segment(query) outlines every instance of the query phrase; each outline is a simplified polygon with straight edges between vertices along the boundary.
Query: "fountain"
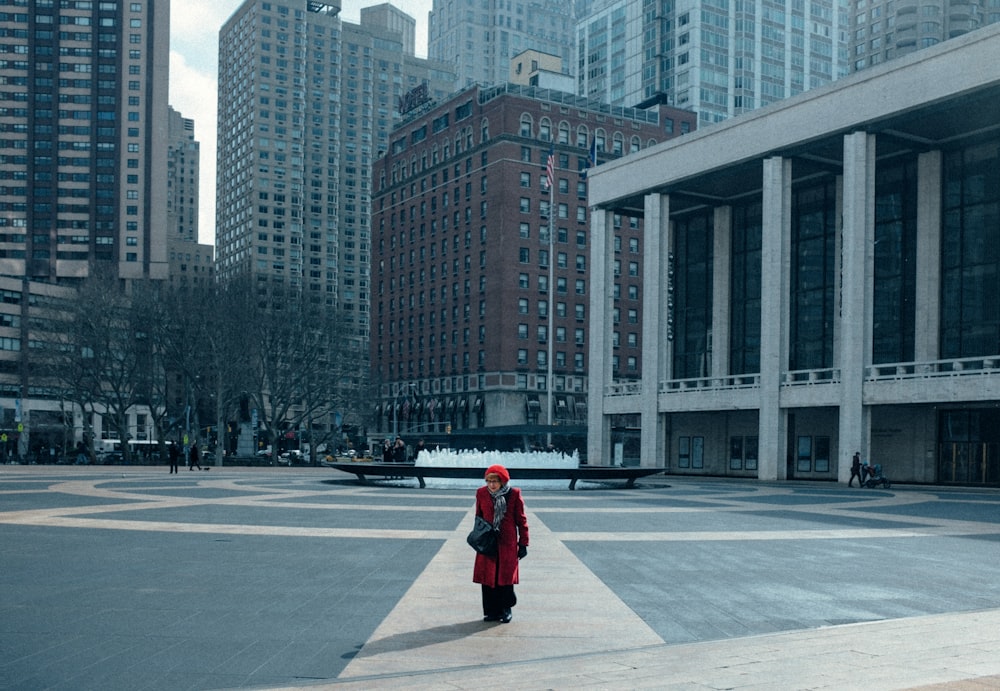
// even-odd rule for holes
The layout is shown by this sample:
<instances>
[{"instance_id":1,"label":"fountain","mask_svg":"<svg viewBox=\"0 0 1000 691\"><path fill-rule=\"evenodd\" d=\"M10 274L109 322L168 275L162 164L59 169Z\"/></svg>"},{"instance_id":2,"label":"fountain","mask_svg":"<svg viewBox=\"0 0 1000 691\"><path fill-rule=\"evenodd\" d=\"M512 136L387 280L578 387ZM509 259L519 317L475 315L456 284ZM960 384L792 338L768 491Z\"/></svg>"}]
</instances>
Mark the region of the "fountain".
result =
<instances>
[{"instance_id":1,"label":"fountain","mask_svg":"<svg viewBox=\"0 0 1000 691\"><path fill-rule=\"evenodd\" d=\"M555 452L483 451L469 450L437 449L421 451L416 460L415 467L456 468L481 468L483 473L490 466L496 464L502 465L512 472L511 484L517 487L532 489L565 489L566 483L559 480L534 480L517 478L516 469L544 468L555 469L574 469L580 466L579 457L576 451L571 455ZM483 478L428 477L425 481L428 486L434 488L475 488L483 484Z\"/></svg>"},{"instance_id":2,"label":"fountain","mask_svg":"<svg viewBox=\"0 0 1000 691\"><path fill-rule=\"evenodd\" d=\"M554 488L561 481L569 480L569 489L573 491L578 481L602 483L613 481L625 481L625 488L634 487L636 479L664 472L662 468L582 465L576 452L571 455L554 452L455 451L448 449L421 452L415 463L384 463L375 461L323 462L324 466L356 475L359 481L366 484L373 478L392 482L416 479L421 488L427 487L427 479L433 479L433 487L461 488L476 487L482 484L485 471L491 464L502 464L511 472L511 484L519 487Z\"/></svg>"}]
</instances>

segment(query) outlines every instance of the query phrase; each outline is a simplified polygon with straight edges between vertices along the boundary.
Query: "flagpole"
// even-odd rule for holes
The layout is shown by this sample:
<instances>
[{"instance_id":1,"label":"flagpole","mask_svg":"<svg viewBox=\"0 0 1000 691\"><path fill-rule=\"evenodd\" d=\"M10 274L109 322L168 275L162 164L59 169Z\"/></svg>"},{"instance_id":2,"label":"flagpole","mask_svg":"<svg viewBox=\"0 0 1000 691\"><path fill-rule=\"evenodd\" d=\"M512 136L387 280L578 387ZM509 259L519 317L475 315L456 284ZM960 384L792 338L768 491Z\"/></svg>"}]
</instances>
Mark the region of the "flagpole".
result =
<instances>
[{"instance_id":1,"label":"flagpole","mask_svg":"<svg viewBox=\"0 0 1000 691\"><path fill-rule=\"evenodd\" d=\"M554 201L554 153L550 153L552 172L549 176L549 216L548 221L549 259L548 300L547 370L548 408L547 414L549 429L547 436L547 452L552 445L553 405L553 344L554 312L553 295L555 290L554 277L554 265L555 261L554 248L554 234L553 221L555 212Z\"/></svg>"}]
</instances>

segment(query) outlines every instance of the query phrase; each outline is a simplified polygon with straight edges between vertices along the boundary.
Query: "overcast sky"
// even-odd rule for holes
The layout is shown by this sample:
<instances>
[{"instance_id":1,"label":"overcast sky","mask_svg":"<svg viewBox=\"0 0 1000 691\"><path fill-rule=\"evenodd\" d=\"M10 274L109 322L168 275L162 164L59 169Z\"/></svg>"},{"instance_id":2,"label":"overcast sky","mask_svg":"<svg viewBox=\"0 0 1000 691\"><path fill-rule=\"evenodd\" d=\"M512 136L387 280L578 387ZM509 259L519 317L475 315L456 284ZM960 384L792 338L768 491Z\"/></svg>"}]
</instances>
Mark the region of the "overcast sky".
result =
<instances>
[{"instance_id":1,"label":"overcast sky","mask_svg":"<svg viewBox=\"0 0 1000 691\"><path fill-rule=\"evenodd\" d=\"M215 211L216 140L218 33L222 25L241 4L243 0L171 0L171 37L169 103L184 116L194 120L196 140L200 143L200 180L199 241L214 245ZM390 4L404 11L416 20L416 54L426 58L427 16L432 6L432 0L391 0ZM342 0L341 19L355 23L360 22L360 8L384 3L377 0Z\"/></svg>"}]
</instances>

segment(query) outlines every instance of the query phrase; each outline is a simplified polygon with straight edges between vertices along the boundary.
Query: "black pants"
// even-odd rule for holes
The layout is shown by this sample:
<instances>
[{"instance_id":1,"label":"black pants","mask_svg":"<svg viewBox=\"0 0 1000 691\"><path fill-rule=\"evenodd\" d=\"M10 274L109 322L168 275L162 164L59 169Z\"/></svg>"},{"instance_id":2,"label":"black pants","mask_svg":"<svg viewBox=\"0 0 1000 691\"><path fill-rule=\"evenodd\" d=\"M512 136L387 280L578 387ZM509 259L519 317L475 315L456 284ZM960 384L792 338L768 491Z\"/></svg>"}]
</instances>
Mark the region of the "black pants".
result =
<instances>
[{"instance_id":1,"label":"black pants","mask_svg":"<svg viewBox=\"0 0 1000 691\"><path fill-rule=\"evenodd\" d=\"M509 585L493 587L482 585L482 594L483 612L484 616L500 616L506 610L511 608L516 605L516 598L513 585Z\"/></svg>"}]
</instances>

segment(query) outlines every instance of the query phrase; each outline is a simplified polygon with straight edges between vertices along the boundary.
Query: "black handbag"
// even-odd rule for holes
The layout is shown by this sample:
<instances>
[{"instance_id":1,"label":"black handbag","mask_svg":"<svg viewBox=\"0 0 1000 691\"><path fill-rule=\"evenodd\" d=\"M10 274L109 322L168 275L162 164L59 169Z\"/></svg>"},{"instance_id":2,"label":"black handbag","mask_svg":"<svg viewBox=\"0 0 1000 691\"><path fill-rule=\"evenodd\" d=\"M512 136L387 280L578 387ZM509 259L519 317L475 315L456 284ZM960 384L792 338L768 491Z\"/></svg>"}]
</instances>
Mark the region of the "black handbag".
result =
<instances>
[{"instance_id":1,"label":"black handbag","mask_svg":"<svg viewBox=\"0 0 1000 691\"><path fill-rule=\"evenodd\" d=\"M498 532L493 528L492 524L480 516L476 516L474 526L472 530L468 535L467 542L477 553L487 556L494 556L497 554Z\"/></svg>"}]
</instances>

